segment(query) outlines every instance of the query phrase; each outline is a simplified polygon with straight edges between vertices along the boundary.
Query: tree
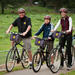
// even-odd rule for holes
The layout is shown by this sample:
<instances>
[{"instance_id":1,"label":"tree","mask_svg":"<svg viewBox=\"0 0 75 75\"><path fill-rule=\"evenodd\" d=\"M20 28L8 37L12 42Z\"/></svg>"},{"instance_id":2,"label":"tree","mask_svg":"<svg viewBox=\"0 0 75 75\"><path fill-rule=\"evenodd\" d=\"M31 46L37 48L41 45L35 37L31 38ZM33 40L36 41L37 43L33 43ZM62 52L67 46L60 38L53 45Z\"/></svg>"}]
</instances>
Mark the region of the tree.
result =
<instances>
[{"instance_id":1,"label":"tree","mask_svg":"<svg viewBox=\"0 0 75 75\"><path fill-rule=\"evenodd\" d=\"M38 0L36 1L41 1L41 4L42 2L44 7L51 5L52 5L57 8L66 7L75 7L75 0Z\"/></svg>"},{"instance_id":2,"label":"tree","mask_svg":"<svg viewBox=\"0 0 75 75\"><path fill-rule=\"evenodd\" d=\"M1 13L4 14L4 10L5 8L8 4L13 5L13 6L18 4L19 3L23 3L27 1L28 0L0 0L1 9ZM32 2L32 0L30 0L28 1Z\"/></svg>"},{"instance_id":3,"label":"tree","mask_svg":"<svg viewBox=\"0 0 75 75\"><path fill-rule=\"evenodd\" d=\"M2 0L0 1L1 5L1 9L2 13L1 11L2 15L4 13L4 9L6 1Z\"/></svg>"}]
</instances>

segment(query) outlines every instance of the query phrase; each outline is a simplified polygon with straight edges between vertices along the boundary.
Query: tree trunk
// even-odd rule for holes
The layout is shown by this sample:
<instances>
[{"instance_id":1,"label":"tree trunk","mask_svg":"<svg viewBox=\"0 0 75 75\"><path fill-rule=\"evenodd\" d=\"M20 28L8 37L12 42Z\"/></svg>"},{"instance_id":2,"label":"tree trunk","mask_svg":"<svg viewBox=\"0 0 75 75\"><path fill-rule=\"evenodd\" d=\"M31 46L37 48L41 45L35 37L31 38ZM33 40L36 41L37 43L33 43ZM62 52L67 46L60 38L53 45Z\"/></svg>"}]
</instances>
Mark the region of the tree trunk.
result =
<instances>
[{"instance_id":1,"label":"tree trunk","mask_svg":"<svg viewBox=\"0 0 75 75\"><path fill-rule=\"evenodd\" d=\"M29 1L32 6L32 0L29 0Z\"/></svg>"},{"instance_id":2,"label":"tree trunk","mask_svg":"<svg viewBox=\"0 0 75 75\"><path fill-rule=\"evenodd\" d=\"M5 3L1 2L1 13L4 14L4 4Z\"/></svg>"},{"instance_id":3,"label":"tree trunk","mask_svg":"<svg viewBox=\"0 0 75 75\"><path fill-rule=\"evenodd\" d=\"M46 0L41 1L43 2L43 7L46 7Z\"/></svg>"}]
</instances>

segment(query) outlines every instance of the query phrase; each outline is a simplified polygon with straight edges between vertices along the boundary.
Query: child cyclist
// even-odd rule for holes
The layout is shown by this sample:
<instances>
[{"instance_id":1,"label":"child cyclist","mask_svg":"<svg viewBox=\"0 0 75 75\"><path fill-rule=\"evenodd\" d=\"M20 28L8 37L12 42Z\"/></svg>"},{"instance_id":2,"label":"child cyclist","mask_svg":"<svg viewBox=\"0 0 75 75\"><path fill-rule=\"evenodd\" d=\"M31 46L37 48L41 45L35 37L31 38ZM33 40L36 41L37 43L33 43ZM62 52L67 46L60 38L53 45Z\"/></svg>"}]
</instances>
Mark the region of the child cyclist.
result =
<instances>
[{"instance_id":1,"label":"child cyclist","mask_svg":"<svg viewBox=\"0 0 75 75\"><path fill-rule=\"evenodd\" d=\"M53 49L54 38L53 40L52 36L52 32L51 32L53 29L53 25L51 23L51 17L47 15L44 17L44 23L35 35L34 37L38 37L36 36L41 35L39 34L43 32L43 39L48 38L50 40L46 42L45 41L45 45L47 45L47 50L50 51Z\"/></svg>"}]
</instances>

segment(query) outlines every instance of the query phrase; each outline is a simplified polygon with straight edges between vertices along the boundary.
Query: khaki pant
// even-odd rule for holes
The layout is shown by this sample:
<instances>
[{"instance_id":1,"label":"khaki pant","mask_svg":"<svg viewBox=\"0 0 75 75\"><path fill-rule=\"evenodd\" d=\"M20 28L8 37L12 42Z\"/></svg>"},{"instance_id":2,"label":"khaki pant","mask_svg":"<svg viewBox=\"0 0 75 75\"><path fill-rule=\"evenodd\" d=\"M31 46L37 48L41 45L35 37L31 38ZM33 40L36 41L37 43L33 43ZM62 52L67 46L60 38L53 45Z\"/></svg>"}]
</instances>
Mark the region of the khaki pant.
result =
<instances>
[{"instance_id":1,"label":"khaki pant","mask_svg":"<svg viewBox=\"0 0 75 75\"><path fill-rule=\"evenodd\" d=\"M28 38L22 38L20 37L18 42L21 43L19 42L23 41L23 45L25 50L31 50L31 38L30 37Z\"/></svg>"},{"instance_id":2,"label":"khaki pant","mask_svg":"<svg viewBox=\"0 0 75 75\"><path fill-rule=\"evenodd\" d=\"M31 38L26 38L22 39L22 40L24 44L24 49L29 50L31 50Z\"/></svg>"}]
</instances>

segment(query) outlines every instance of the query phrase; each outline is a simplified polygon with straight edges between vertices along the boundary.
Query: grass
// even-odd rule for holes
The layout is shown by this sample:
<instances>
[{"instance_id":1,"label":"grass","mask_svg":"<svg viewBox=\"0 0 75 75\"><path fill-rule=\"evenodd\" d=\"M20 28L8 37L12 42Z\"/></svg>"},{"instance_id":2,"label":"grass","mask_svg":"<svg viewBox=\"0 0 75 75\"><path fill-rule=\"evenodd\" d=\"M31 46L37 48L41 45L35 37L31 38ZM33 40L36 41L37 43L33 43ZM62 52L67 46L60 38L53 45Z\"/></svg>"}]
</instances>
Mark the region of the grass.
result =
<instances>
[{"instance_id":1,"label":"grass","mask_svg":"<svg viewBox=\"0 0 75 75\"><path fill-rule=\"evenodd\" d=\"M27 12L27 16L31 18L32 24L32 33L33 37L34 35L38 30L43 23L44 23L44 19L43 19L45 15L50 15L52 18L51 22L52 22L54 26L55 26L57 22L60 18L60 14L56 13L55 14L53 9L50 9L36 6L29 7L31 6L25 7L27 6L22 6L20 7L24 7ZM12 11L15 11L16 13L17 9L7 9L6 8L5 13L4 15L0 14L0 51L10 50L9 49L11 48L10 39L9 40L10 35L6 35L5 33L8 28L10 25L18 16L17 14L6 14L9 13ZM5 62L5 58L7 53L3 53L1 54L0 55L0 59L2 59L2 61L0 61L0 64L3 64ZM35 41L36 40L32 40L32 52L34 55L34 51L35 52L37 48L34 43ZM73 21L73 27L74 29L75 20L74 22L75 18L75 14L68 14L72 17ZM13 28L12 31L17 32L17 28ZM6 72L1 72L0 71L1 75L5 73ZM41 35L38 37L42 37L42 33ZM60 29L61 28L57 29L60 30Z\"/></svg>"},{"instance_id":2,"label":"grass","mask_svg":"<svg viewBox=\"0 0 75 75\"><path fill-rule=\"evenodd\" d=\"M70 72L68 72L65 74L59 74L62 75L75 75L75 71L74 70Z\"/></svg>"},{"instance_id":3,"label":"grass","mask_svg":"<svg viewBox=\"0 0 75 75\"><path fill-rule=\"evenodd\" d=\"M4 15L0 15L1 19L0 17L0 50L9 50L10 46L10 44L9 35L6 35L5 33L9 26L18 16L19 15L13 14L6 14ZM40 13L34 14L29 13L31 14L27 14L27 16L31 18L32 22L32 35L34 35L38 30L43 23L44 22L43 17L46 15L51 15L52 19L52 22L55 26L57 22L60 17L58 14L48 13L44 13L44 11L41 15ZM75 17L75 15L74 14L71 14L71 16L73 19L73 27L75 23L74 19ZM13 30L11 31L17 32L17 28L13 28ZM32 47L34 42L35 41L32 41ZM42 37L42 36L43 35L39 36ZM60 28L59 27L59 29L60 29Z\"/></svg>"},{"instance_id":4,"label":"grass","mask_svg":"<svg viewBox=\"0 0 75 75\"><path fill-rule=\"evenodd\" d=\"M57 13L52 13L53 10L52 9L51 10L47 8L37 7L38 6L26 7L25 9L26 9L27 12L27 16L31 18L31 21L32 21L32 35L34 35L38 30L40 27L44 23L44 19L43 19L45 15L50 15L52 17L52 21L51 22L54 24L54 27L59 19L60 17L60 14ZM17 14L4 14L4 15L1 14L0 17L2 17L0 18L0 50L9 50L11 48L10 39L9 39L10 35L7 35L5 33L8 28L12 22L13 22L18 16ZM33 53L35 52L37 47L34 45L34 40L32 40L32 51ZM75 23L74 19L75 19L75 14L69 14L72 18L73 19L73 27ZM17 28L13 28L12 31L17 32ZM30 12L28 12L29 10L27 10L27 9L31 9ZM8 13L10 12L8 10L10 10L11 11L10 9L7 10L5 10L8 11ZM5 56L2 57L2 58L0 57L1 59L4 58ZM2 61L0 61L2 64L5 60L3 62ZM42 34L39 37L42 37ZM16 11L17 9L14 9ZM61 29L59 28L59 30ZM24 6L21 6L24 7ZM7 13L7 12L4 12Z\"/></svg>"},{"instance_id":5,"label":"grass","mask_svg":"<svg viewBox=\"0 0 75 75\"><path fill-rule=\"evenodd\" d=\"M3 70L1 73L0 71L0 75L2 75L6 74L5 70L4 72Z\"/></svg>"},{"instance_id":6,"label":"grass","mask_svg":"<svg viewBox=\"0 0 75 75\"><path fill-rule=\"evenodd\" d=\"M12 72L20 70L21 70L25 69L21 66L17 66L19 67L15 67ZM2 72L1 70L0 75L4 75L8 73L9 72L3 71Z\"/></svg>"},{"instance_id":7,"label":"grass","mask_svg":"<svg viewBox=\"0 0 75 75\"><path fill-rule=\"evenodd\" d=\"M44 21L43 18L45 15L51 15L52 16L52 22L53 22L53 24L56 24L57 21L59 17L59 15L56 15L56 14L50 14L49 12L51 11L48 8L46 9L46 8L42 8L42 7L32 7L32 8L30 6L31 12L30 13L27 11L28 12L27 15L29 17L31 18L32 21L32 34L34 35L43 23ZM5 33L9 26L19 16L17 14L4 14L4 15L0 15L1 18L0 18L0 50L9 50L10 47L10 40L9 40L9 35L7 35ZM17 28L15 28L12 31L17 32ZM32 45L34 43L34 41L32 41ZM27 8L29 8L29 7L26 7L26 10L27 10ZM48 10L49 12L46 11ZM43 9L41 10L41 9ZM43 11L42 10L43 10ZM42 12L42 13L41 13ZM42 36L42 35L41 35Z\"/></svg>"}]
</instances>

